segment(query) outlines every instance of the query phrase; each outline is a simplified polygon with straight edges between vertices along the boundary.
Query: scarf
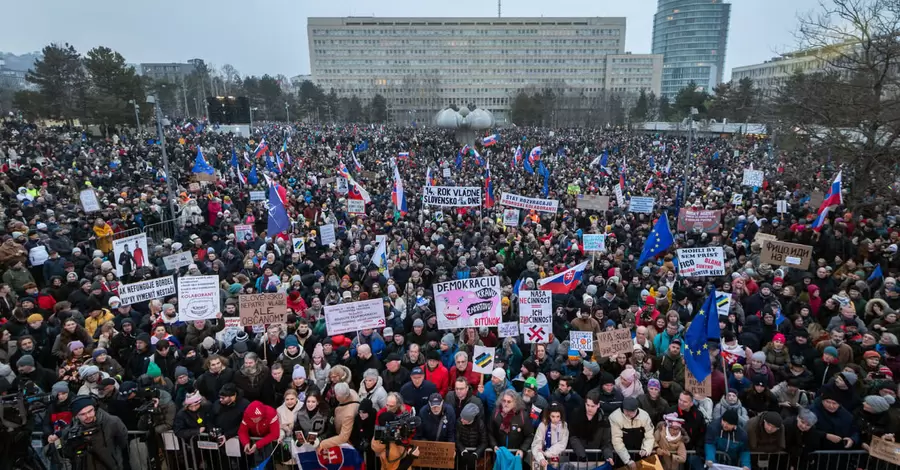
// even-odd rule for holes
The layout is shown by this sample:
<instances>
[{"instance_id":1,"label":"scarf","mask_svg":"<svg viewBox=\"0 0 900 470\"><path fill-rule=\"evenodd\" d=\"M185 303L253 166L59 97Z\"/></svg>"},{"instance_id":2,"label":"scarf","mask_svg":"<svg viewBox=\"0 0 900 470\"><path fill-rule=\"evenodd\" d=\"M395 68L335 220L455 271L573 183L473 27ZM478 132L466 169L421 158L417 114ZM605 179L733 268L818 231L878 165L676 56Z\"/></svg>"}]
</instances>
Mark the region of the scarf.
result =
<instances>
[{"instance_id":1,"label":"scarf","mask_svg":"<svg viewBox=\"0 0 900 470\"><path fill-rule=\"evenodd\" d=\"M511 411L508 413L503 413L502 410L498 411L502 419L500 426L501 431L508 434L511 430L511 422L516 413L515 411Z\"/></svg>"},{"instance_id":2,"label":"scarf","mask_svg":"<svg viewBox=\"0 0 900 470\"><path fill-rule=\"evenodd\" d=\"M665 435L667 442L675 442L682 438L679 428L679 434L677 435L673 435L670 433L670 429L673 429L669 426L665 426Z\"/></svg>"}]
</instances>

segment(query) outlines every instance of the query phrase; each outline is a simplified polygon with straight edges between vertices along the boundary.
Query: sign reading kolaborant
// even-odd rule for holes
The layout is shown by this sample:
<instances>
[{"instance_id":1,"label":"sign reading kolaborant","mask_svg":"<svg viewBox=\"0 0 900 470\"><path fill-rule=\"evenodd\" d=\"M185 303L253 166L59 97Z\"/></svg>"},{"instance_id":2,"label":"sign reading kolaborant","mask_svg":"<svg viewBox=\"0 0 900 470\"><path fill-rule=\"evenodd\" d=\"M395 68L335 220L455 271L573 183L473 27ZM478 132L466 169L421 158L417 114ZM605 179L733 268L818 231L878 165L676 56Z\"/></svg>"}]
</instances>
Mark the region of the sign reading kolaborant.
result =
<instances>
[{"instance_id":1,"label":"sign reading kolaborant","mask_svg":"<svg viewBox=\"0 0 900 470\"><path fill-rule=\"evenodd\" d=\"M526 197L504 192L501 196L500 204L506 206L529 210L534 210L540 212L556 213L558 211L559 201L555 200L543 199Z\"/></svg>"},{"instance_id":2,"label":"sign reading kolaborant","mask_svg":"<svg viewBox=\"0 0 900 470\"><path fill-rule=\"evenodd\" d=\"M538 343L545 343L549 341L549 334L552 333L552 294L550 291L538 290L521 290L519 294L520 324L520 330L524 337L524 342L529 344Z\"/></svg>"},{"instance_id":3,"label":"sign reading kolaborant","mask_svg":"<svg viewBox=\"0 0 900 470\"><path fill-rule=\"evenodd\" d=\"M812 246L776 241L768 240L764 242L760 258L760 263L766 263L778 266L787 266L804 270L808 268L812 257Z\"/></svg>"},{"instance_id":4,"label":"sign reading kolaborant","mask_svg":"<svg viewBox=\"0 0 900 470\"><path fill-rule=\"evenodd\" d=\"M449 281L434 284L433 288L439 329L445 330L468 327L495 327L499 325L501 316L501 289L499 277L493 276Z\"/></svg>"},{"instance_id":5,"label":"sign reading kolaborant","mask_svg":"<svg viewBox=\"0 0 900 470\"><path fill-rule=\"evenodd\" d=\"M648 214L652 213L655 203L655 198L651 197L646 197L632 196L630 200L629 208L630 212L637 213L643 213Z\"/></svg>"},{"instance_id":6,"label":"sign reading kolaborant","mask_svg":"<svg viewBox=\"0 0 900 470\"><path fill-rule=\"evenodd\" d=\"M127 274L131 274L138 268L149 265L146 234L140 234L113 240L113 248L115 261L116 273L120 278Z\"/></svg>"},{"instance_id":7,"label":"sign reading kolaborant","mask_svg":"<svg viewBox=\"0 0 900 470\"><path fill-rule=\"evenodd\" d=\"M596 342L597 346L595 353L602 357L613 358L620 353L629 353L633 351L633 342L629 328L621 328L610 331L605 331L598 333Z\"/></svg>"},{"instance_id":8,"label":"sign reading kolaborant","mask_svg":"<svg viewBox=\"0 0 900 470\"><path fill-rule=\"evenodd\" d=\"M481 187L426 186L423 189L423 203L429 205L452 207L467 207L480 206L482 202Z\"/></svg>"},{"instance_id":9,"label":"sign reading kolaborant","mask_svg":"<svg viewBox=\"0 0 900 470\"><path fill-rule=\"evenodd\" d=\"M210 276L186 276L178 278L178 297L179 317L181 321L190 322L188 321L211 319L215 318L220 309L220 292L218 275Z\"/></svg>"},{"instance_id":10,"label":"sign reading kolaborant","mask_svg":"<svg viewBox=\"0 0 900 470\"><path fill-rule=\"evenodd\" d=\"M242 326L249 326L273 324L281 324L285 323L287 314L286 297L284 293L263 293L259 294L248 294L239 296L239 313Z\"/></svg>"},{"instance_id":11,"label":"sign reading kolaborant","mask_svg":"<svg viewBox=\"0 0 900 470\"><path fill-rule=\"evenodd\" d=\"M721 247L702 247L700 248L686 248L677 250L678 262L678 273L684 277L711 276L725 276L725 264L724 249Z\"/></svg>"},{"instance_id":12,"label":"sign reading kolaborant","mask_svg":"<svg viewBox=\"0 0 900 470\"><path fill-rule=\"evenodd\" d=\"M325 305L324 310L327 332L329 336L367 329L381 328L385 326L385 321L383 301L379 298L369 300L343 303L334 305Z\"/></svg>"},{"instance_id":13,"label":"sign reading kolaborant","mask_svg":"<svg viewBox=\"0 0 900 470\"><path fill-rule=\"evenodd\" d=\"M125 306L155 299L163 298L175 294L176 290L173 276L167 276L165 277L123 285L120 285L118 291L121 304Z\"/></svg>"},{"instance_id":14,"label":"sign reading kolaborant","mask_svg":"<svg viewBox=\"0 0 900 470\"><path fill-rule=\"evenodd\" d=\"M583 237L584 251L605 251L606 249L605 242L606 238L606 234L585 234Z\"/></svg>"},{"instance_id":15,"label":"sign reading kolaborant","mask_svg":"<svg viewBox=\"0 0 900 470\"><path fill-rule=\"evenodd\" d=\"M763 187L764 176L764 172L760 170L755 170L745 169L743 173L743 177L742 184L744 186L759 187Z\"/></svg>"}]
</instances>

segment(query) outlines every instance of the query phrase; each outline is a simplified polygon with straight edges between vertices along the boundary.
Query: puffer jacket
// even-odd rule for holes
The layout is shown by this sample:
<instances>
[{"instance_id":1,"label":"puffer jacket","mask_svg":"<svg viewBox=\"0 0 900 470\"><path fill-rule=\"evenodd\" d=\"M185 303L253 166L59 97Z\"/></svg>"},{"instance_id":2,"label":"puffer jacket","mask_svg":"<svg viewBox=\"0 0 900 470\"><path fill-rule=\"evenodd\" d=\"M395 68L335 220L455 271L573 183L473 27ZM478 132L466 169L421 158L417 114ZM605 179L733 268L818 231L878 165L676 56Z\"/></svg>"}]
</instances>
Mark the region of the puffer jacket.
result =
<instances>
[{"instance_id":1,"label":"puffer jacket","mask_svg":"<svg viewBox=\"0 0 900 470\"><path fill-rule=\"evenodd\" d=\"M367 390L365 384L364 380L361 381L359 386L358 393L360 400L368 398L372 403L373 407L377 410L380 410L385 405L387 394L382 384L383 384L382 377L378 376L376 384L371 390Z\"/></svg>"},{"instance_id":2,"label":"puffer jacket","mask_svg":"<svg viewBox=\"0 0 900 470\"><path fill-rule=\"evenodd\" d=\"M611 429L612 443L615 452L622 461L626 465L632 461L629 450L637 450L634 446L629 449L630 445L637 445L638 438L640 438L640 450L646 451L647 455L651 453L654 447L655 442L653 425L648 413L644 410L638 409L637 414L633 419L627 417L621 408L614 411L609 417L609 421Z\"/></svg>"},{"instance_id":3,"label":"puffer jacket","mask_svg":"<svg viewBox=\"0 0 900 470\"><path fill-rule=\"evenodd\" d=\"M782 426L774 433L770 434L765 430L763 420L765 414L770 413L778 413L770 411L753 418L751 418L746 427L748 438L748 444L750 452L773 453L777 453L785 450L785 441L784 426Z\"/></svg>"},{"instance_id":4,"label":"puffer jacket","mask_svg":"<svg viewBox=\"0 0 900 470\"><path fill-rule=\"evenodd\" d=\"M776 351L773 345L770 343L764 347L763 351L766 356L766 363L773 372L781 372L788 368L790 364L790 354L787 346L782 347L781 351Z\"/></svg>"},{"instance_id":5,"label":"puffer jacket","mask_svg":"<svg viewBox=\"0 0 900 470\"><path fill-rule=\"evenodd\" d=\"M487 441L484 437L487 431L483 419L476 418L473 422L467 425L462 423L461 420L457 420L456 427L456 449L458 454L461 454L463 450L474 448L476 456L480 458L484 453L487 448Z\"/></svg>"},{"instance_id":6,"label":"puffer jacket","mask_svg":"<svg viewBox=\"0 0 900 470\"><path fill-rule=\"evenodd\" d=\"M739 426L744 427L749 420L748 412L739 399L734 405L727 403L726 397L722 397L719 403L715 407L710 422L720 421L724 413L732 408L738 413Z\"/></svg>"},{"instance_id":7,"label":"puffer jacket","mask_svg":"<svg viewBox=\"0 0 900 470\"><path fill-rule=\"evenodd\" d=\"M686 444L689 440L688 436L681 430L679 437L672 440L667 439L666 426L665 422L661 422L656 425L656 429L654 435L656 447L656 453L660 460L664 470L679 470L681 464L685 463L687 457L686 448Z\"/></svg>"}]
</instances>

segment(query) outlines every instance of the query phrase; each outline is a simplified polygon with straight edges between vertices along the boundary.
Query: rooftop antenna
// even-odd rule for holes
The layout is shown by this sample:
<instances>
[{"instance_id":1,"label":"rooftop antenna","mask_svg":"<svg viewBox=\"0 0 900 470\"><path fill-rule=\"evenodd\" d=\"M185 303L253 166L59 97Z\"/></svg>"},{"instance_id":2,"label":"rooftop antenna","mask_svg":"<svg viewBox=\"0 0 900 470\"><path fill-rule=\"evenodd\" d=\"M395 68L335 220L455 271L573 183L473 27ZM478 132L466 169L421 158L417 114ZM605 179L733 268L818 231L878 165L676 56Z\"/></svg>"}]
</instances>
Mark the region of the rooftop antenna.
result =
<instances>
[{"instance_id":1,"label":"rooftop antenna","mask_svg":"<svg viewBox=\"0 0 900 470\"><path fill-rule=\"evenodd\" d=\"M502 17L501 16L501 1L503 0L498 0L498 18Z\"/></svg>"}]
</instances>

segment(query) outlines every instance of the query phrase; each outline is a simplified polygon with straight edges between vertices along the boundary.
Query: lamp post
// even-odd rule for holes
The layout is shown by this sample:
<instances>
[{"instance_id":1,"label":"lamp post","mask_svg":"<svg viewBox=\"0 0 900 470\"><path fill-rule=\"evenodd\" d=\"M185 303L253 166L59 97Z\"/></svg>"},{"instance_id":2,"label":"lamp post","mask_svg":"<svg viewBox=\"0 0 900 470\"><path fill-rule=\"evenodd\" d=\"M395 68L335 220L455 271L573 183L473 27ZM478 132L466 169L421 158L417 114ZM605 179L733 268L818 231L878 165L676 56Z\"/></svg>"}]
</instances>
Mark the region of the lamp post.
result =
<instances>
[{"instance_id":1,"label":"lamp post","mask_svg":"<svg viewBox=\"0 0 900 470\"><path fill-rule=\"evenodd\" d=\"M248 98L248 103L250 103L249 108L249 115L250 119L249 130L249 134L252 135L253 133L253 129L252 131L253 125L253 111L258 110L258 108L256 108L252 107L252 103Z\"/></svg>"},{"instance_id":2,"label":"lamp post","mask_svg":"<svg viewBox=\"0 0 900 470\"><path fill-rule=\"evenodd\" d=\"M290 122L289 111L289 106L288 102L285 102L284 107L285 105L286 117L287 122Z\"/></svg>"},{"instance_id":3,"label":"lamp post","mask_svg":"<svg viewBox=\"0 0 900 470\"><path fill-rule=\"evenodd\" d=\"M142 132L140 119L139 116L139 111L140 107L136 100L132 99L128 102L134 106L134 110L137 129L138 135Z\"/></svg>"},{"instance_id":4,"label":"lamp post","mask_svg":"<svg viewBox=\"0 0 900 470\"><path fill-rule=\"evenodd\" d=\"M162 125L162 113L156 96L151 95L147 97L146 102L155 105L155 111L157 134L161 149L164 169L166 177L166 184L172 220L176 219L175 195L172 184L173 178L169 168L169 163L167 155L165 138Z\"/></svg>"},{"instance_id":5,"label":"lamp post","mask_svg":"<svg viewBox=\"0 0 900 470\"><path fill-rule=\"evenodd\" d=\"M689 129L689 136L686 155L685 156L684 187L684 197L687 198L689 193L688 178L688 174L690 167L690 159L692 151L693 127L694 115L698 114L697 108L691 107L688 118L687 118Z\"/></svg>"}]
</instances>

